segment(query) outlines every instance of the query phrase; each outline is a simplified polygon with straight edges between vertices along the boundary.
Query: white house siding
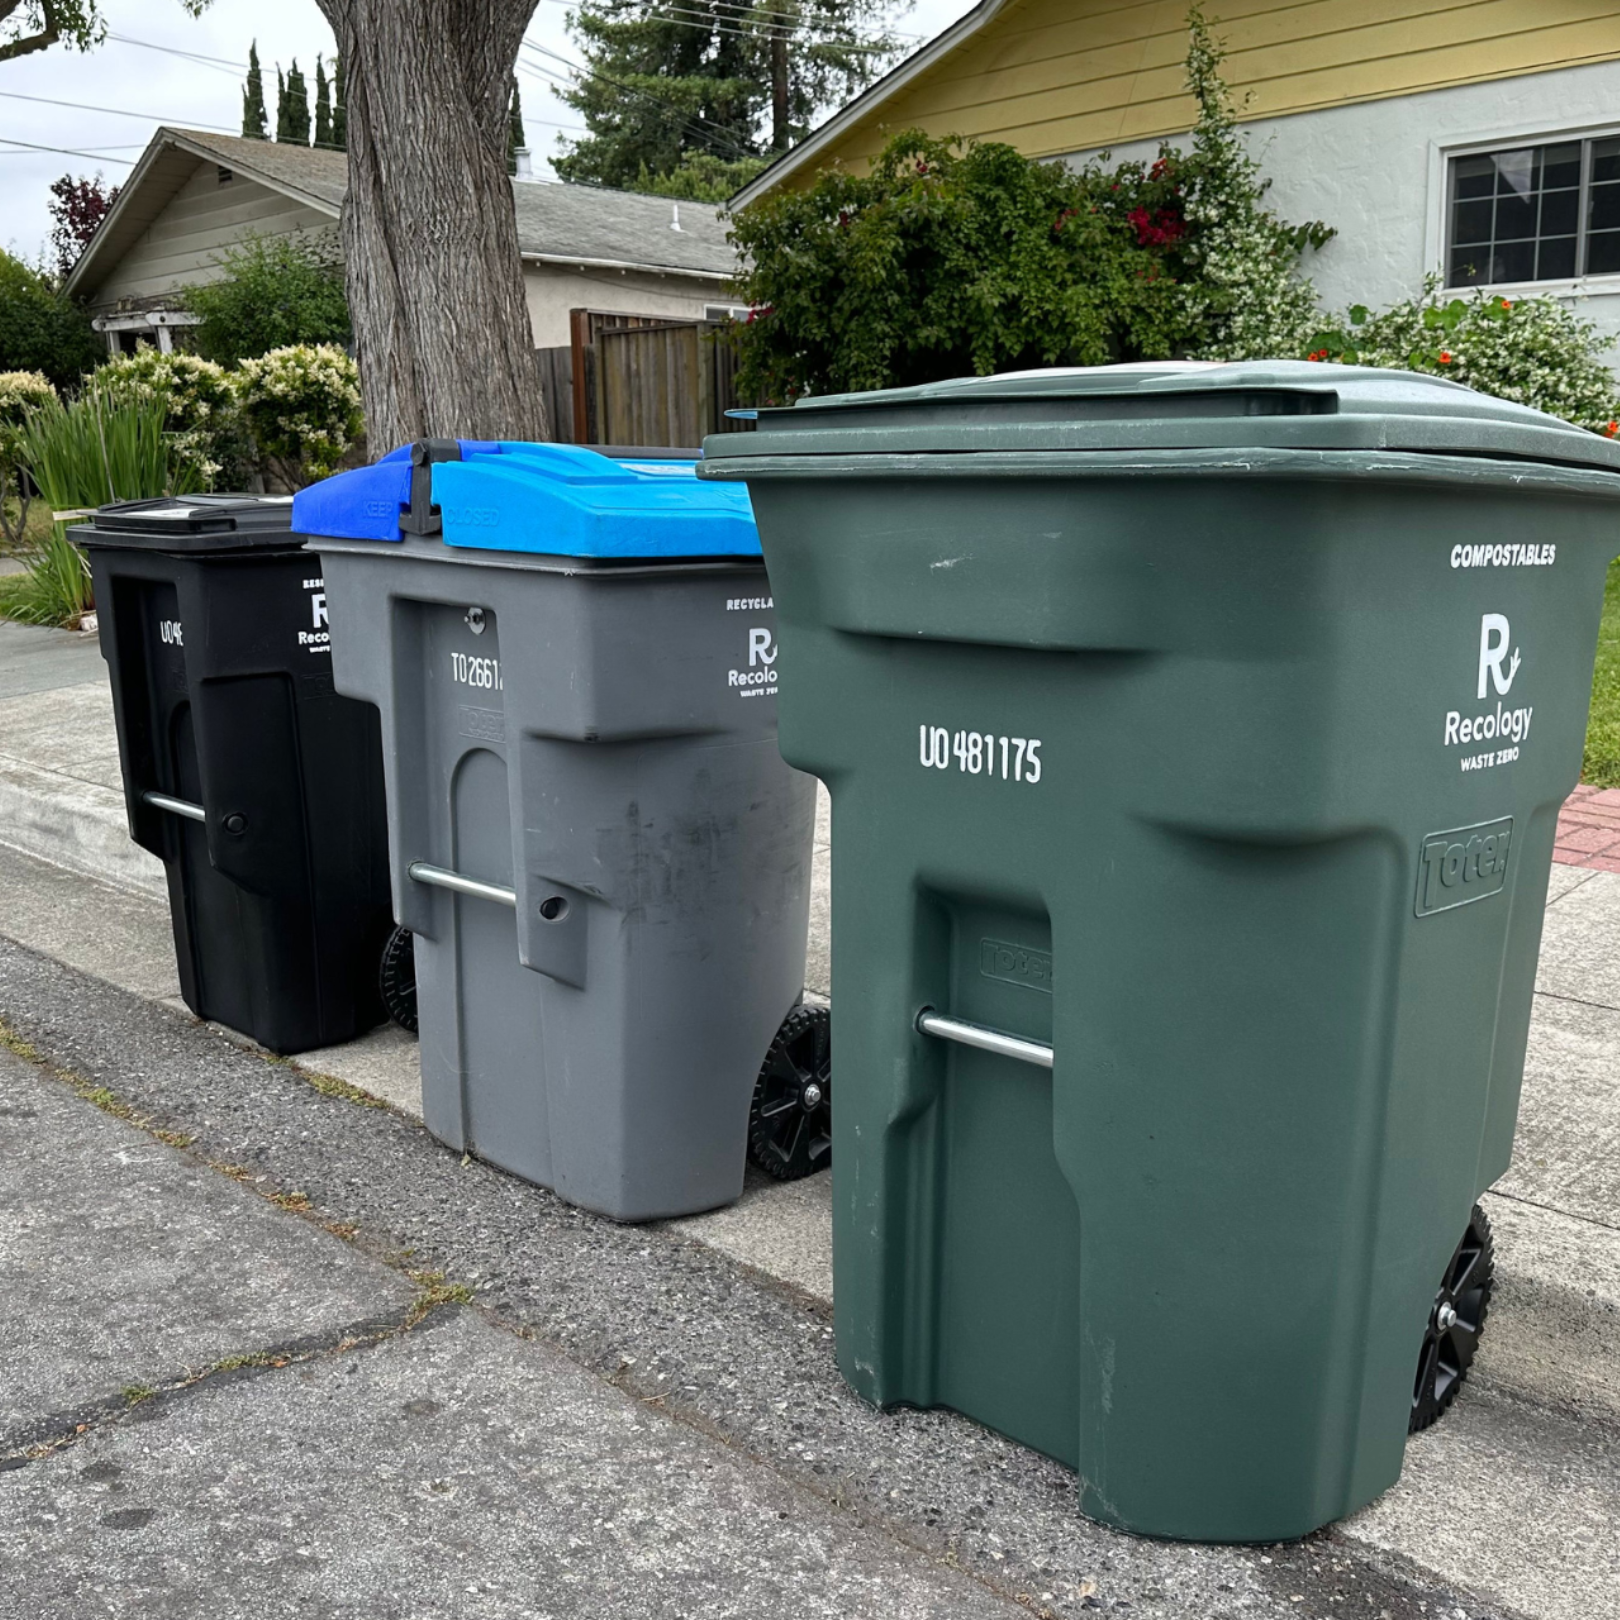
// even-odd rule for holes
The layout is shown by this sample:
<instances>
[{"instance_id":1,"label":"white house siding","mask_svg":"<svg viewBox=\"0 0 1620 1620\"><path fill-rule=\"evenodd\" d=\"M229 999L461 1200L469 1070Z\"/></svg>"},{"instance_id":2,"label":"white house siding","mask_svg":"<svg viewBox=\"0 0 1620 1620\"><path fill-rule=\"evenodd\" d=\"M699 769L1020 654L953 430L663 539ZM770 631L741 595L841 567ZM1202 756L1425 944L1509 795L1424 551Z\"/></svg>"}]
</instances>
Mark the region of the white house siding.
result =
<instances>
[{"instance_id":1,"label":"white house siding","mask_svg":"<svg viewBox=\"0 0 1620 1620\"><path fill-rule=\"evenodd\" d=\"M124 300L142 299L218 278L217 261L225 250L251 233L267 237L334 228L336 222L329 216L241 176L221 183L215 163L202 163L119 262L110 278L95 290L90 307L99 313Z\"/></svg>"},{"instance_id":2,"label":"white house siding","mask_svg":"<svg viewBox=\"0 0 1620 1620\"><path fill-rule=\"evenodd\" d=\"M1340 233L1321 253L1307 253L1304 263L1329 308L1384 305L1419 292L1426 272L1442 268L1447 150L1620 130L1620 61L1615 61L1245 123L1243 128L1272 185L1269 202L1283 217L1295 221L1322 219ZM1544 292L1558 297L1620 339L1620 275L1580 282L1551 282L1500 288L1505 293ZM1112 154L1120 161L1156 155L1160 141L1120 145Z\"/></svg>"},{"instance_id":3,"label":"white house siding","mask_svg":"<svg viewBox=\"0 0 1620 1620\"><path fill-rule=\"evenodd\" d=\"M524 264L526 297L536 347L557 347L570 343L570 310L577 308L682 319L701 318L707 306L734 302L720 279L709 281L686 275L664 275L594 268L582 270L565 265L529 261Z\"/></svg>"}]
</instances>

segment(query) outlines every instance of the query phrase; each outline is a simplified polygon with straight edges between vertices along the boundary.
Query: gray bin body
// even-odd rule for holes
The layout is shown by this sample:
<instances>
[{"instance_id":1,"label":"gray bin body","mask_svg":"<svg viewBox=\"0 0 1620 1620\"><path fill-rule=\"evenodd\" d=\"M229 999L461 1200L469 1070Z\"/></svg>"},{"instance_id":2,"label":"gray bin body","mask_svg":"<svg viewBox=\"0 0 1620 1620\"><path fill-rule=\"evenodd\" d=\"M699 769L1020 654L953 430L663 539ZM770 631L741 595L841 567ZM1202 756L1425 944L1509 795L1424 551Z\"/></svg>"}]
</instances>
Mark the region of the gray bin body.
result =
<instances>
[{"instance_id":1,"label":"gray bin body","mask_svg":"<svg viewBox=\"0 0 1620 1620\"><path fill-rule=\"evenodd\" d=\"M415 936L424 1118L436 1138L619 1220L648 1220L718 1207L741 1194L751 1093L769 1042L803 990L813 832L814 781L784 765L776 747L773 616L763 566L751 561L627 565L465 550L411 537L399 544L321 539L337 688L381 710L395 915ZM430 885L409 876L419 862L515 891L515 906Z\"/></svg>"}]
</instances>

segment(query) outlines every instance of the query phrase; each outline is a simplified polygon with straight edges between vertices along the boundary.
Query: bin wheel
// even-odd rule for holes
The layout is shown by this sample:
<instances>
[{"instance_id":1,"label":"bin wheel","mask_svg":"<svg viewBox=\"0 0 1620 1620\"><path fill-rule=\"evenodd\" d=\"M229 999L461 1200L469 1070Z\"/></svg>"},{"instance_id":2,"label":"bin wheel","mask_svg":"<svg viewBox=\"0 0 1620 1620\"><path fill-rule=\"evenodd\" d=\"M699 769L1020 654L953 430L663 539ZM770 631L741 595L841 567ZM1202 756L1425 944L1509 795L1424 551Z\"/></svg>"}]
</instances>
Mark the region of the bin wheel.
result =
<instances>
[{"instance_id":1,"label":"bin wheel","mask_svg":"<svg viewBox=\"0 0 1620 1620\"><path fill-rule=\"evenodd\" d=\"M397 925L389 935L382 952L379 976L380 993L387 1013L398 1026L412 1033L418 1032L418 1020L413 937L409 930Z\"/></svg>"},{"instance_id":2,"label":"bin wheel","mask_svg":"<svg viewBox=\"0 0 1620 1620\"><path fill-rule=\"evenodd\" d=\"M831 1075L829 1010L822 1006L798 1005L787 1015L768 1051L755 1088L749 1116L748 1151L751 1162L777 1180L795 1181L831 1164Z\"/></svg>"},{"instance_id":3,"label":"bin wheel","mask_svg":"<svg viewBox=\"0 0 1620 1620\"><path fill-rule=\"evenodd\" d=\"M1426 1326L1416 1377L1408 1433L1416 1433L1432 1425L1452 1404L1475 1356L1485 1323L1494 1283L1494 1245L1489 1221L1480 1206L1474 1205L1467 1228L1446 1269Z\"/></svg>"}]
</instances>

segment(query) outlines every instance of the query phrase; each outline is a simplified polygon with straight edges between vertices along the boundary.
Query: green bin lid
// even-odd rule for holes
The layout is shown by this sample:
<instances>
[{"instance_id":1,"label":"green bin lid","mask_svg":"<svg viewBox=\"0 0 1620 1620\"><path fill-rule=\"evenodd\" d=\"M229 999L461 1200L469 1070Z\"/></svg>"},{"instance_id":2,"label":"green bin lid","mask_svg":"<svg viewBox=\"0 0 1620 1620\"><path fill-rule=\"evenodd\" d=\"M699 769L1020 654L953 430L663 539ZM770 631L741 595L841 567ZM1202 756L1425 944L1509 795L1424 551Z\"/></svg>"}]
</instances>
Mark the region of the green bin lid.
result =
<instances>
[{"instance_id":1,"label":"green bin lid","mask_svg":"<svg viewBox=\"0 0 1620 1620\"><path fill-rule=\"evenodd\" d=\"M1088 368L1059 368L954 380L906 388L805 398L792 408L760 410L754 433L712 435L705 443L706 476L749 476L764 458L990 452L1240 450L1398 452L1480 457L1620 472L1620 443L1537 411L1426 374L1300 361L1229 363L1165 362Z\"/></svg>"}]
</instances>

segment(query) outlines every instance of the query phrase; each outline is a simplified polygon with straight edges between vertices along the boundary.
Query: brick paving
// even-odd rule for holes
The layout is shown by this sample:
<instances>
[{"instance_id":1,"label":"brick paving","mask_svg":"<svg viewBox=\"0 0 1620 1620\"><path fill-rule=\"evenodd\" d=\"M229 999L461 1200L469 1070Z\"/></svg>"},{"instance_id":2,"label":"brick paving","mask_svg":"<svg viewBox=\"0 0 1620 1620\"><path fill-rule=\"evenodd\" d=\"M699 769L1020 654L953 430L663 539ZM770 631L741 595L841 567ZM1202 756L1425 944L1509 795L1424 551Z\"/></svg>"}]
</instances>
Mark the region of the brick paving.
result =
<instances>
[{"instance_id":1,"label":"brick paving","mask_svg":"<svg viewBox=\"0 0 1620 1620\"><path fill-rule=\"evenodd\" d=\"M1584 784L1576 788L1560 814L1554 856L1556 862L1620 874L1620 789L1603 789Z\"/></svg>"}]
</instances>

